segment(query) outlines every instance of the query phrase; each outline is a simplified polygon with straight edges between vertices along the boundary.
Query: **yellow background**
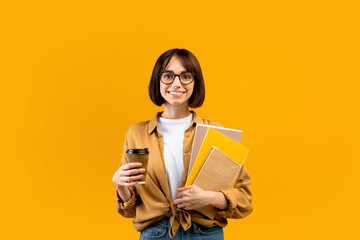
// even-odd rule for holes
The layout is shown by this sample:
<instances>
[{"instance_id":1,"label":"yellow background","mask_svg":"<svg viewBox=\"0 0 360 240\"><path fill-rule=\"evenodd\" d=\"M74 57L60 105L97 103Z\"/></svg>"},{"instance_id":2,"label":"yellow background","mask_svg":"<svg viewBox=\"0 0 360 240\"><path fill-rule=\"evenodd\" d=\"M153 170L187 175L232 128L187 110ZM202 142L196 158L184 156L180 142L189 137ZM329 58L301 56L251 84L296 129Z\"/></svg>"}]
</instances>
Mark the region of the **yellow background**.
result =
<instances>
[{"instance_id":1,"label":"yellow background","mask_svg":"<svg viewBox=\"0 0 360 240\"><path fill-rule=\"evenodd\" d=\"M1 239L137 239L140 234L133 229L131 221L120 216L116 211L115 192L112 177L118 166L125 133L131 124L152 118L156 112L162 109L153 105L148 96L147 87L155 61L166 50L176 47L190 49L200 61L206 83L206 100L204 106L196 110L201 116L244 131L242 143L250 148L246 164L252 178L254 212L244 219L234 220L224 229L226 239L352 239L359 237L359 162L360 158L359 79L359 7L356 1L178 1L41 1L9 1L0 5L1 153Z\"/></svg>"}]
</instances>

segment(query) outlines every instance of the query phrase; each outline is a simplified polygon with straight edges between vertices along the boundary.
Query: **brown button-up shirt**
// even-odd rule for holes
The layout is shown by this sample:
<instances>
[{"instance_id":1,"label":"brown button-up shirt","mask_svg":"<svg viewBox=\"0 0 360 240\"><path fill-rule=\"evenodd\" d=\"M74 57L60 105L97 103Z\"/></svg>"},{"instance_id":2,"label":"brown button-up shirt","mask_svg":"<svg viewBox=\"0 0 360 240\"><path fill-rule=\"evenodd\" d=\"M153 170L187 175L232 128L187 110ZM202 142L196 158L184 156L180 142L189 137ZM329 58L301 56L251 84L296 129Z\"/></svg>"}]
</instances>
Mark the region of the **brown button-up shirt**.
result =
<instances>
[{"instance_id":1,"label":"brown button-up shirt","mask_svg":"<svg viewBox=\"0 0 360 240\"><path fill-rule=\"evenodd\" d=\"M234 188L221 191L228 202L228 207L224 210L219 210L215 218L210 219L199 213L194 210L189 211L177 208L173 203L166 175L166 171L164 161L164 152L163 137L158 131L157 127L158 123L158 119L161 113L160 111L154 118L149 121L140 122L131 126L126 135L120 166L127 163L127 159L126 150L132 148L148 148L150 153L147 172L146 183L132 187L128 187L131 193L131 197L127 202L123 202L116 190L117 210L123 217L133 218L134 228L138 231L142 231L149 225L159 220L165 216L170 216L170 226L169 233L170 237L174 236L180 225L186 230L191 226L191 220L206 227L211 227L217 225L223 227L227 225L227 218L242 218L248 215L252 210L252 195L250 189L251 179L245 167L242 168L239 178ZM223 126L213 121L204 119L192 111L193 115L193 121L189 128L184 132L183 153L184 170L180 187L184 186L186 182L190 158L192 143L195 131L195 127L197 123L219 126Z\"/></svg>"}]
</instances>

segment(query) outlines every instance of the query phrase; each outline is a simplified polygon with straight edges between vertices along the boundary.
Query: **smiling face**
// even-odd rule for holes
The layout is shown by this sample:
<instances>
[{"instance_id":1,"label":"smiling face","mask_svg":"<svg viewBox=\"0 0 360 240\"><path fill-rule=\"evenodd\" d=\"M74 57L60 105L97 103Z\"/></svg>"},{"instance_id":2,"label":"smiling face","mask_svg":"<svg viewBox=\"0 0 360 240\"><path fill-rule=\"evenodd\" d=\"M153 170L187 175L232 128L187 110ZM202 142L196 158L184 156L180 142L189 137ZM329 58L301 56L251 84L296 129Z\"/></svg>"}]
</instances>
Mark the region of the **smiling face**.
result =
<instances>
[{"instance_id":1,"label":"smiling face","mask_svg":"<svg viewBox=\"0 0 360 240\"><path fill-rule=\"evenodd\" d=\"M182 105L188 107L188 102L193 92L194 86L194 81L191 83L187 85L182 84L179 79L179 77L175 77L175 79L173 83L169 85L164 84L160 80L160 92L162 96L165 100L165 105L181 106ZM187 71L182 64L181 60L175 55L171 58L171 59L164 71L171 71L175 74L179 74L183 72Z\"/></svg>"}]
</instances>

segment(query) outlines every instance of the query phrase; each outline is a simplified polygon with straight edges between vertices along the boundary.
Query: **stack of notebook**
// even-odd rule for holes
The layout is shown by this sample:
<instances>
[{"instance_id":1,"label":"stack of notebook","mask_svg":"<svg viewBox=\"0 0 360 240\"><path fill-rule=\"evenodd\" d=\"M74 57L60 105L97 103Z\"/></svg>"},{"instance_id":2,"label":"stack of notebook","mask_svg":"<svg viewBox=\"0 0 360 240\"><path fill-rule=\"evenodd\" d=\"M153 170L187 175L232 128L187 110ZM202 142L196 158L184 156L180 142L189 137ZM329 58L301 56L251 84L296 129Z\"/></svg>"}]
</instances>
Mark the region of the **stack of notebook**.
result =
<instances>
[{"instance_id":1,"label":"stack of notebook","mask_svg":"<svg viewBox=\"0 0 360 240\"><path fill-rule=\"evenodd\" d=\"M190 161L189 173L185 186L195 185L206 191L210 190L215 191L226 190L234 187L244 162L248 153L249 149L241 144L240 143L242 132L243 131L231 129L198 124L196 129ZM212 219L215 217L217 211L214 207L210 206L196 210Z\"/></svg>"}]
</instances>

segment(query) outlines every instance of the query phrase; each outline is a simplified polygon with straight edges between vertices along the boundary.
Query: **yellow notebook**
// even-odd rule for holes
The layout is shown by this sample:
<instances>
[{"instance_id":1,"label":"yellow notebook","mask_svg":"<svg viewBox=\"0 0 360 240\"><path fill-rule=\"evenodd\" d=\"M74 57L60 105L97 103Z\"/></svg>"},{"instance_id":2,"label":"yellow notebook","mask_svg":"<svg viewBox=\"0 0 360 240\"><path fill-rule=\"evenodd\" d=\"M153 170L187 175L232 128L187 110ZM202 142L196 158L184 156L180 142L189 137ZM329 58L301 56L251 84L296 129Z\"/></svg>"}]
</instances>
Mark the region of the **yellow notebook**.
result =
<instances>
[{"instance_id":1,"label":"yellow notebook","mask_svg":"<svg viewBox=\"0 0 360 240\"><path fill-rule=\"evenodd\" d=\"M215 146L240 165L243 165L245 159L248 153L249 149L243 145L226 136L219 132L211 128L209 128L196 158L194 164L186 181L185 186L190 186L193 182L197 175L206 157L212 146Z\"/></svg>"}]
</instances>

